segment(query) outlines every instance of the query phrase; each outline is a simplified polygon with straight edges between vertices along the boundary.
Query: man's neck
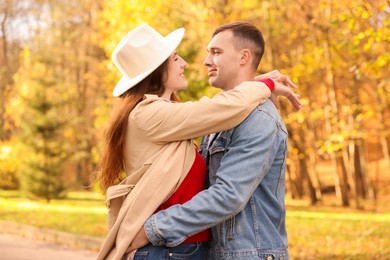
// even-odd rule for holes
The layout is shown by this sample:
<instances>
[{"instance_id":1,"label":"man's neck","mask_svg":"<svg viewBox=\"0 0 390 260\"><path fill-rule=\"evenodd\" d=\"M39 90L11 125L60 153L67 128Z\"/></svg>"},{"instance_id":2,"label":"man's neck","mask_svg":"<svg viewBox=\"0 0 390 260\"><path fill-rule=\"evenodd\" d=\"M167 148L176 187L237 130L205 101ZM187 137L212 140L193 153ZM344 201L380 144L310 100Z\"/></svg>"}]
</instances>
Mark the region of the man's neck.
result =
<instances>
[{"instance_id":1,"label":"man's neck","mask_svg":"<svg viewBox=\"0 0 390 260\"><path fill-rule=\"evenodd\" d=\"M243 73L239 75L238 76L236 80L235 80L233 85L230 88L226 88L226 90L229 90L234 88L242 83L246 81L254 81L255 75L255 73Z\"/></svg>"}]
</instances>

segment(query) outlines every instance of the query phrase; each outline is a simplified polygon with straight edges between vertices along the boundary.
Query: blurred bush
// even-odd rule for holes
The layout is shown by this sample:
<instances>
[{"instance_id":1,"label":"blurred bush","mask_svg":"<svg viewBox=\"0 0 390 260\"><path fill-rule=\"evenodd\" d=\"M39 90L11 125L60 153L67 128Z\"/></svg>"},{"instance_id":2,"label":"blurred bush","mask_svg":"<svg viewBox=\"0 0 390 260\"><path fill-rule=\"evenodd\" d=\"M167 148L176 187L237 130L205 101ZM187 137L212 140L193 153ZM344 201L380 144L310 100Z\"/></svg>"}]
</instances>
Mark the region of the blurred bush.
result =
<instances>
[{"instance_id":1,"label":"blurred bush","mask_svg":"<svg viewBox=\"0 0 390 260\"><path fill-rule=\"evenodd\" d=\"M18 174L20 165L20 161L17 155L17 150L16 145L9 141L5 142L0 142L0 189L7 190L14 190L19 189L19 178Z\"/></svg>"}]
</instances>

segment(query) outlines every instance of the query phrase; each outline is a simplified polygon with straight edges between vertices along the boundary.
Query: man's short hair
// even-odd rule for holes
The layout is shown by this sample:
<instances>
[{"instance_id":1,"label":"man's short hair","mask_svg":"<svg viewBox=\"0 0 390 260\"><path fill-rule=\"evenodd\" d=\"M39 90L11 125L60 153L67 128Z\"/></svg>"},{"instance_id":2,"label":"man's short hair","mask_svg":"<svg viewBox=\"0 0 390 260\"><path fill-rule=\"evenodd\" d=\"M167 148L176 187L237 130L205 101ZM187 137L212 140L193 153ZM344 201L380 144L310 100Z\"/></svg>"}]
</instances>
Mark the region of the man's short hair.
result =
<instances>
[{"instance_id":1,"label":"man's short hair","mask_svg":"<svg viewBox=\"0 0 390 260\"><path fill-rule=\"evenodd\" d=\"M216 28L212 36L214 36L221 32L226 31L232 31L234 39L233 45L239 50L245 49L249 49L252 53L253 59L252 65L254 70L256 71L259 64L264 53L264 44L265 46L264 40L262 34L259 29L252 24L248 22L244 21L238 21L234 22L220 26L221 27Z\"/></svg>"}]
</instances>

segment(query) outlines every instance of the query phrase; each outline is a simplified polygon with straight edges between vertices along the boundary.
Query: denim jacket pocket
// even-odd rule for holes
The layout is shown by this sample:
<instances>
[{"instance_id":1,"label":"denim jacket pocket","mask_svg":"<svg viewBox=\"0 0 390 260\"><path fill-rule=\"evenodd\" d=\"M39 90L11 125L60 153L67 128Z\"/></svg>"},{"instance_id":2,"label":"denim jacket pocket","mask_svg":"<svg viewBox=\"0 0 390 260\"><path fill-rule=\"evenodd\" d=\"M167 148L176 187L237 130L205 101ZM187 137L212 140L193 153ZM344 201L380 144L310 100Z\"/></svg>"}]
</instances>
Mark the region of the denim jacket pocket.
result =
<instances>
[{"instance_id":1,"label":"denim jacket pocket","mask_svg":"<svg viewBox=\"0 0 390 260\"><path fill-rule=\"evenodd\" d=\"M234 240L235 236L235 218L233 215L233 217L227 220L226 223L226 233L228 242L230 240Z\"/></svg>"},{"instance_id":2,"label":"denim jacket pocket","mask_svg":"<svg viewBox=\"0 0 390 260\"><path fill-rule=\"evenodd\" d=\"M219 136L212 144L209 148L209 162L208 167L209 167L208 171L210 175L210 179L214 179L215 175L216 172L217 174L217 169L219 168L223 155L225 154L226 148L228 144L229 139L223 136Z\"/></svg>"},{"instance_id":3,"label":"denim jacket pocket","mask_svg":"<svg viewBox=\"0 0 390 260\"><path fill-rule=\"evenodd\" d=\"M202 244L197 242L193 243L185 244L180 245L169 249L169 254L170 258L168 259L193 259L202 257L204 253Z\"/></svg>"}]
</instances>

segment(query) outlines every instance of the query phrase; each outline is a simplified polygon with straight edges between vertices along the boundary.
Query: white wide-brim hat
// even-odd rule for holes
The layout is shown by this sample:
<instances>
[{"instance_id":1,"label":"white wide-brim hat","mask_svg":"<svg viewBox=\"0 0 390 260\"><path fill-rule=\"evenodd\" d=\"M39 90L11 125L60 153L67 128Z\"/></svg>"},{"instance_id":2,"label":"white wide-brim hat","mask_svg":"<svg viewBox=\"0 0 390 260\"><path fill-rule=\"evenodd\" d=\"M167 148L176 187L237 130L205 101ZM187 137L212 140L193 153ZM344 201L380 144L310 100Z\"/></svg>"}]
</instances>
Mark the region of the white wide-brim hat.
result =
<instances>
[{"instance_id":1,"label":"white wide-brim hat","mask_svg":"<svg viewBox=\"0 0 390 260\"><path fill-rule=\"evenodd\" d=\"M149 75L165 61L177 47L181 41L184 35L184 28L177 29L165 37L164 37L147 24L143 24L128 33L119 43L114 50L112 56L112 60L123 76L116 85L113 92L113 96L118 97L134 86Z\"/></svg>"}]
</instances>

